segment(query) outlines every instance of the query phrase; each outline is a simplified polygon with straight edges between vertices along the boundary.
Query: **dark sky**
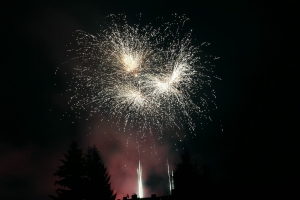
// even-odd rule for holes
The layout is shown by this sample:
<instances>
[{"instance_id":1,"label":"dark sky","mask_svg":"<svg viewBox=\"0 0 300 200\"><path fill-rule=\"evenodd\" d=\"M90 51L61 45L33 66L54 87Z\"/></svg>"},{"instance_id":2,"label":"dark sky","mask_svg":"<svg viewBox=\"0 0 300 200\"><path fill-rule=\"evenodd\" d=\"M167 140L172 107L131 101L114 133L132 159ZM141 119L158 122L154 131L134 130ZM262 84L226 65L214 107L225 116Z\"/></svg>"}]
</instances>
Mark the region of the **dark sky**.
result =
<instances>
[{"instance_id":1,"label":"dark sky","mask_svg":"<svg viewBox=\"0 0 300 200\"><path fill-rule=\"evenodd\" d=\"M100 150L112 176L113 187L119 192L119 198L127 193L131 194L136 192L136 178L137 156L133 137L127 146L127 136L96 118L89 121L77 120L66 103L67 99L65 95L61 95L66 89L65 80L61 75L54 75L55 68L63 66L63 62L67 61L67 46L72 40L71 33L79 29L96 35L100 24L104 23L108 14L125 13L128 17L129 22L136 20L135 16L141 12L144 22L152 22L158 17L170 18L171 14L176 13L180 15L185 14L190 20L187 24L187 29L193 29L193 37L197 46L206 41L212 44L204 51L221 58L215 62L215 72L222 80L215 80L212 85L216 92L218 110L211 113L213 122L205 126L198 126L196 130L197 138L187 138L184 143L200 161L208 164L216 182L242 186L256 183L267 184L293 184L300 178L299 169L298 111L297 111L299 87L297 69L299 65L299 52L298 31L299 17L296 8L296 1L292 0L274 3L262 3L258 1L178 1L95 1L86 1L51 1L43 3L33 1L10 3L1 3L1 44L2 90L1 94L2 104L2 127L0 141L0 199L48 199L47 194L54 194L54 172L60 164L59 160L67 149L72 139L77 139L82 147L95 144ZM146 194L156 193L160 195L166 194L166 170L165 161L168 157L173 167L183 144L170 137L175 133L167 129L163 144L156 141L155 134L144 143L145 154L142 158ZM152 155L153 140L159 155ZM71 116L66 118L65 111Z\"/></svg>"}]
</instances>

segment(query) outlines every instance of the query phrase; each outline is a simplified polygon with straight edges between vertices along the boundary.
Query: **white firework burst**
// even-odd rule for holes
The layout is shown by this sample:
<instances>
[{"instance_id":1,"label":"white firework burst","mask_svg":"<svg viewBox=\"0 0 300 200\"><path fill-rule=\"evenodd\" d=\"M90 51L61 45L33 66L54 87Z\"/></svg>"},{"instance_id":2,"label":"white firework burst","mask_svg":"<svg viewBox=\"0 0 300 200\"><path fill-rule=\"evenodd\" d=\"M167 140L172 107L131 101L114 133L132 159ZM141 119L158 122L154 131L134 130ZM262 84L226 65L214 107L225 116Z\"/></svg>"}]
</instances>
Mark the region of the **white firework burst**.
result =
<instances>
[{"instance_id":1,"label":"white firework burst","mask_svg":"<svg viewBox=\"0 0 300 200\"><path fill-rule=\"evenodd\" d=\"M172 32L172 27L176 23L165 23L160 27L156 29L149 25L144 26L138 25L129 25L124 16L118 17L110 15L111 23L107 23L107 28L102 28L98 35L89 34L82 31L76 31L78 48L70 50L78 55L75 58L79 64L74 69L71 87L73 92L69 103L73 109L83 109L94 113L107 114L118 121L124 121L126 126L137 126L142 129L154 127L161 129L166 126L172 126L182 127L187 123L192 131L195 126L192 114L205 115L207 104L207 95L201 91L205 84L210 87L210 77L204 73L210 71L201 64L199 54L199 48L192 45L190 32L181 37L177 28L176 32ZM179 17L182 26L187 18Z\"/></svg>"}]
</instances>

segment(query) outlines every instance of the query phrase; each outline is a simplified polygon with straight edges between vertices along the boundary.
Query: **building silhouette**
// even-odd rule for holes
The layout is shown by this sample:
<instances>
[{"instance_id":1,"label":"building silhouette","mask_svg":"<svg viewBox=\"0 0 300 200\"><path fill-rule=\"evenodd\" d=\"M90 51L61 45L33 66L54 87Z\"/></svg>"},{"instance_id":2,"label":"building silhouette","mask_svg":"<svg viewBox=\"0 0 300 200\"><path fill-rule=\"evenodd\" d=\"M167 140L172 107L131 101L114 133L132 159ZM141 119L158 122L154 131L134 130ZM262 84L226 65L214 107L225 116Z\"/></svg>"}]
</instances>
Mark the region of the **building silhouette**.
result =
<instances>
[{"instance_id":1,"label":"building silhouette","mask_svg":"<svg viewBox=\"0 0 300 200\"><path fill-rule=\"evenodd\" d=\"M131 195L131 199L127 197L123 197L123 199L121 200L170 200L172 199L172 195L169 195L157 197L156 194L152 194L151 197L138 198L136 194L132 194L134 195ZM120 200L122 199L117 199Z\"/></svg>"}]
</instances>

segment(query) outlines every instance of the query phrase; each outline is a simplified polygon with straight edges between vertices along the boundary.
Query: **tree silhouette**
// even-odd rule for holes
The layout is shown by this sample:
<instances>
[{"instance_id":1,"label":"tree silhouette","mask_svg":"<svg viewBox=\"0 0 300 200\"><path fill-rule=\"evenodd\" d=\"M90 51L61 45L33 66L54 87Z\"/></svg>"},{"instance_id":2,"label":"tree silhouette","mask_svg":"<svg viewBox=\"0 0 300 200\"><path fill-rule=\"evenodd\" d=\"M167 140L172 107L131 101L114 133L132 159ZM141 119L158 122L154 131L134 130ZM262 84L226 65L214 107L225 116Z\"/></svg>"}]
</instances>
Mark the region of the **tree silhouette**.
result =
<instances>
[{"instance_id":1,"label":"tree silhouette","mask_svg":"<svg viewBox=\"0 0 300 200\"><path fill-rule=\"evenodd\" d=\"M59 185L63 188L60 188L56 189L57 197L53 196L54 195L49 195L51 199L66 200L80 200L84 199L83 188L84 181L85 177L85 160L82 153L82 149L79 149L78 146L77 142L73 141L72 142L69 149L65 155L64 153L65 159L64 161L62 158L63 165L58 167L60 168L57 171L53 176L57 176L61 179L57 181L55 181L55 185Z\"/></svg>"},{"instance_id":2,"label":"tree silhouette","mask_svg":"<svg viewBox=\"0 0 300 200\"><path fill-rule=\"evenodd\" d=\"M193 161L192 157L187 149L188 148L185 148L180 161L176 166L174 172L173 178L174 182L174 198L177 199L182 199L193 198L197 196L199 196L199 192L200 178L199 170L197 164Z\"/></svg>"},{"instance_id":3,"label":"tree silhouette","mask_svg":"<svg viewBox=\"0 0 300 200\"><path fill-rule=\"evenodd\" d=\"M64 162L53 176L58 176L60 180L55 181L55 185L61 186L61 188L56 189L57 196L49 195L50 198L58 200L97 200L101 199L106 200L115 200L116 196L111 188L110 181L110 177L105 166L103 161L101 155L95 146L92 148L88 148L84 158L81 148L79 150L77 142L73 141L72 142L69 149L65 155L64 153L65 159L60 161Z\"/></svg>"},{"instance_id":4,"label":"tree silhouette","mask_svg":"<svg viewBox=\"0 0 300 200\"><path fill-rule=\"evenodd\" d=\"M89 147L87 150L86 159L86 172L87 177L86 179L85 188L87 196L86 196L85 200L97 200L101 199L110 200L115 200L116 196L111 188L110 181L110 176L108 175L107 168L106 168L102 159L101 155L95 146L92 148Z\"/></svg>"}]
</instances>

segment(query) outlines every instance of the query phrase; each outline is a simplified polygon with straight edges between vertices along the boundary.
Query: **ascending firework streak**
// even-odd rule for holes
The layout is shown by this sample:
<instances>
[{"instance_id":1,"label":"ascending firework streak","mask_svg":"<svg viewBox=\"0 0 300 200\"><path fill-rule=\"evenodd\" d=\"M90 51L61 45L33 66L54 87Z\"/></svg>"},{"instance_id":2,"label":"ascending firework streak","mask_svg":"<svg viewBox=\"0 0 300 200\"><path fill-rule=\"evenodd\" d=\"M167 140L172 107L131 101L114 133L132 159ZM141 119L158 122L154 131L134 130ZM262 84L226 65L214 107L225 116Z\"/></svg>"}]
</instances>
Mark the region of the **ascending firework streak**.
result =
<instances>
[{"instance_id":1,"label":"ascending firework streak","mask_svg":"<svg viewBox=\"0 0 300 200\"><path fill-rule=\"evenodd\" d=\"M142 177L142 167L140 161L140 152L139 148L140 144L139 143L139 138L137 143L138 145L137 151L138 151L139 160L137 172L138 178L138 186L139 198L143 198L143 192Z\"/></svg>"},{"instance_id":2,"label":"ascending firework streak","mask_svg":"<svg viewBox=\"0 0 300 200\"><path fill-rule=\"evenodd\" d=\"M174 189L174 182L173 171L172 169L172 174L171 181L172 189Z\"/></svg>"},{"instance_id":3,"label":"ascending firework streak","mask_svg":"<svg viewBox=\"0 0 300 200\"><path fill-rule=\"evenodd\" d=\"M139 161L139 166L137 170L138 178L138 184L139 198L143 198L143 193L142 178L142 168L140 163L140 159Z\"/></svg>"},{"instance_id":4,"label":"ascending firework streak","mask_svg":"<svg viewBox=\"0 0 300 200\"><path fill-rule=\"evenodd\" d=\"M167 160L167 167L168 173L169 183L170 195L172 195L172 186L170 174L169 170L169 166L168 159Z\"/></svg>"},{"instance_id":5,"label":"ascending firework streak","mask_svg":"<svg viewBox=\"0 0 300 200\"><path fill-rule=\"evenodd\" d=\"M193 114L206 117L209 111L207 108L210 94L214 95L214 91L210 89L211 79L209 73L213 71L200 63L199 48L191 45L191 31L183 36L180 32L187 18L183 17L175 17L174 23L164 23L156 29L149 25L144 26L138 25L129 25L124 18L111 15L110 17L112 22L96 36L77 30L77 42L78 48L69 51L76 53L75 59L79 64L74 67L73 77L70 85L73 95L70 99L69 103L74 110L80 114L78 109L89 110L91 115L98 112L103 117L110 116L117 120L118 126L123 120L126 126L137 127L141 130L155 128L160 130L166 126L182 128L187 124L190 130L194 130L195 126ZM196 103L191 99L197 99Z\"/></svg>"}]
</instances>

